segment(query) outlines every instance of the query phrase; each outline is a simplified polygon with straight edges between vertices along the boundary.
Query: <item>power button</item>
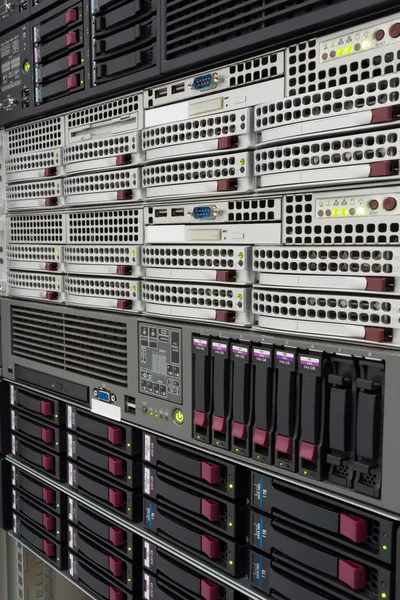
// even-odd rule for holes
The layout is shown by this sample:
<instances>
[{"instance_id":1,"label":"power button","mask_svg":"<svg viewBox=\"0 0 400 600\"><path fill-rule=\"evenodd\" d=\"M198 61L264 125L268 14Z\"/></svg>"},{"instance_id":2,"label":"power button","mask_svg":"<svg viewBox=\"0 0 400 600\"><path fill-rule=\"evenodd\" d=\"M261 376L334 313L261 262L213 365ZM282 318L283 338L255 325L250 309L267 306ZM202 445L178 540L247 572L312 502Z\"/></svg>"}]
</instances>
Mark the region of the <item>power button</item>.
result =
<instances>
[{"instance_id":1,"label":"power button","mask_svg":"<svg viewBox=\"0 0 400 600\"><path fill-rule=\"evenodd\" d=\"M174 411L173 417L176 423L180 425L183 424L185 419L184 414L181 410L178 409Z\"/></svg>"}]
</instances>

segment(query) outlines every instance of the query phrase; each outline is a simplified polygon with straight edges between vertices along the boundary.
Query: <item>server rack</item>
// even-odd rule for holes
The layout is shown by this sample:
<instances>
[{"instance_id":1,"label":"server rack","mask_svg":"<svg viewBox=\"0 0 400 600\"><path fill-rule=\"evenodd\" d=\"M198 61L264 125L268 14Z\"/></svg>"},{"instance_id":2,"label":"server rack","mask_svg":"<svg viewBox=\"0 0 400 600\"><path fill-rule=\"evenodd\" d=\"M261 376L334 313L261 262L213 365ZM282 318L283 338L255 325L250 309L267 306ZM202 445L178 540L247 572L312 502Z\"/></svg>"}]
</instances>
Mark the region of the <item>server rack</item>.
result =
<instances>
[{"instance_id":1,"label":"server rack","mask_svg":"<svg viewBox=\"0 0 400 600\"><path fill-rule=\"evenodd\" d=\"M0 273L2 372L0 414L0 509L4 547L25 576L16 581L9 575L9 598L25 597L38 582L30 579L31 563L44 582L42 595L67 594L73 585L94 600L190 600L304 600L388 600L399 596L398 413L399 284L397 274L399 231L398 152L400 17L393 2L277 2L206 3L151 0L52 3L48 1L6 4L0 28L1 67Z\"/></svg>"}]
</instances>

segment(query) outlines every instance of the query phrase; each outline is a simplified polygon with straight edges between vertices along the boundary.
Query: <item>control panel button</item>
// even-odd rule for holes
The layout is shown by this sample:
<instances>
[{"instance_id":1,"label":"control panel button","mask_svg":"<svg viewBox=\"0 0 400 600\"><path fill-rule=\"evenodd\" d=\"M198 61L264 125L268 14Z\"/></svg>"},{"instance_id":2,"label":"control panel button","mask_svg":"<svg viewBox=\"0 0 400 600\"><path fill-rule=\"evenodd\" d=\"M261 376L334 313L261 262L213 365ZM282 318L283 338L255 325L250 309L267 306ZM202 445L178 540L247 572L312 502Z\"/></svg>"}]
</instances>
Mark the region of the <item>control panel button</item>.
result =
<instances>
[{"instance_id":1,"label":"control panel button","mask_svg":"<svg viewBox=\"0 0 400 600\"><path fill-rule=\"evenodd\" d=\"M397 200L393 197L386 197L383 202L383 206L384 210L389 211L391 211L395 209L397 205Z\"/></svg>"},{"instance_id":2,"label":"control panel button","mask_svg":"<svg viewBox=\"0 0 400 600\"><path fill-rule=\"evenodd\" d=\"M392 25L389 30L389 34L391 38L398 38L400 35L400 23L396 23Z\"/></svg>"},{"instance_id":3,"label":"control panel button","mask_svg":"<svg viewBox=\"0 0 400 600\"><path fill-rule=\"evenodd\" d=\"M181 425L183 424L185 419L184 414L180 409L176 409L178 410L175 410L173 415L174 419L177 424Z\"/></svg>"},{"instance_id":4,"label":"control panel button","mask_svg":"<svg viewBox=\"0 0 400 600\"><path fill-rule=\"evenodd\" d=\"M375 32L374 36L377 41L381 41L385 36L385 31L381 29Z\"/></svg>"},{"instance_id":5,"label":"control panel button","mask_svg":"<svg viewBox=\"0 0 400 600\"><path fill-rule=\"evenodd\" d=\"M369 208L372 210L376 210L379 206L379 202L375 199L374 199L369 202Z\"/></svg>"}]
</instances>

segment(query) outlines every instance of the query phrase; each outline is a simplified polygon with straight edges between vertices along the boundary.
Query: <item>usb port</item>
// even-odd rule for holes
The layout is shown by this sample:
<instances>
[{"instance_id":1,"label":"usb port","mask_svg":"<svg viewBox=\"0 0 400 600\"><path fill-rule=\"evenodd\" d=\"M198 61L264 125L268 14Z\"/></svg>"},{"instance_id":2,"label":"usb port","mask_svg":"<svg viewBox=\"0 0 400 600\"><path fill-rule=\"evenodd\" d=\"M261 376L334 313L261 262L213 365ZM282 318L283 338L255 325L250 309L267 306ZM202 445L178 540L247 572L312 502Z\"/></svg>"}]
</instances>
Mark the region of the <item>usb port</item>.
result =
<instances>
[{"instance_id":1,"label":"usb port","mask_svg":"<svg viewBox=\"0 0 400 600\"><path fill-rule=\"evenodd\" d=\"M185 84L183 83L178 84L172 85L172 94L178 94L184 92L185 88Z\"/></svg>"},{"instance_id":2,"label":"usb port","mask_svg":"<svg viewBox=\"0 0 400 600\"><path fill-rule=\"evenodd\" d=\"M156 209L155 212L155 217L167 217L167 209Z\"/></svg>"},{"instance_id":3,"label":"usb port","mask_svg":"<svg viewBox=\"0 0 400 600\"><path fill-rule=\"evenodd\" d=\"M135 415L136 413L136 404L135 399L129 396L125 396L125 412L131 414Z\"/></svg>"},{"instance_id":4,"label":"usb port","mask_svg":"<svg viewBox=\"0 0 400 600\"><path fill-rule=\"evenodd\" d=\"M166 86L165 88L161 88L155 91L155 98L159 98L167 96L167 92L168 93Z\"/></svg>"},{"instance_id":5,"label":"usb port","mask_svg":"<svg viewBox=\"0 0 400 600\"><path fill-rule=\"evenodd\" d=\"M26 10L28 5L27 1L22 2L19 6L19 12L21 12L21 13L25 11Z\"/></svg>"},{"instance_id":6,"label":"usb port","mask_svg":"<svg viewBox=\"0 0 400 600\"><path fill-rule=\"evenodd\" d=\"M171 211L172 218L173 217L180 217L184 216L184 208L173 208Z\"/></svg>"}]
</instances>

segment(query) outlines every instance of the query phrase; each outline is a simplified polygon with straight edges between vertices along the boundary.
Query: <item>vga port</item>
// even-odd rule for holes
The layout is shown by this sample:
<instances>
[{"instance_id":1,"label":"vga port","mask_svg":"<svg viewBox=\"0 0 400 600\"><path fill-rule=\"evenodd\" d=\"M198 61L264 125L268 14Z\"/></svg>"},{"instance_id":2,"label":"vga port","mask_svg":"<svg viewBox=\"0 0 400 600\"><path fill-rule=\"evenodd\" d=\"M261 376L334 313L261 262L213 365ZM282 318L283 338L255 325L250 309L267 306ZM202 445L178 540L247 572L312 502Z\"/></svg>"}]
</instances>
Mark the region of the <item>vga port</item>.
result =
<instances>
[{"instance_id":1,"label":"vga port","mask_svg":"<svg viewBox=\"0 0 400 600\"><path fill-rule=\"evenodd\" d=\"M222 81L222 78L216 73L210 73L204 75L198 76L194 78L191 84L191 88L195 90L202 91L212 89L216 87L218 83Z\"/></svg>"},{"instance_id":2,"label":"vga port","mask_svg":"<svg viewBox=\"0 0 400 600\"><path fill-rule=\"evenodd\" d=\"M218 210L217 206L213 205L208 205L204 206L195 206L191 212L191 216L195 219L202 220L211 220L215 219L218 214Z\"/></svg>"},{"instance_id":3,"label":"vga port","mask_svg":"<svg viewBox=\"0 0 400 600\"><path fill-rule=\"evenodd\" d=\"M102 401L105 402L110 402L111 398L110 399L110 394L108 391L99 389L98 391L97 389L97 398Z\"/></svg>"}]
</instances>

